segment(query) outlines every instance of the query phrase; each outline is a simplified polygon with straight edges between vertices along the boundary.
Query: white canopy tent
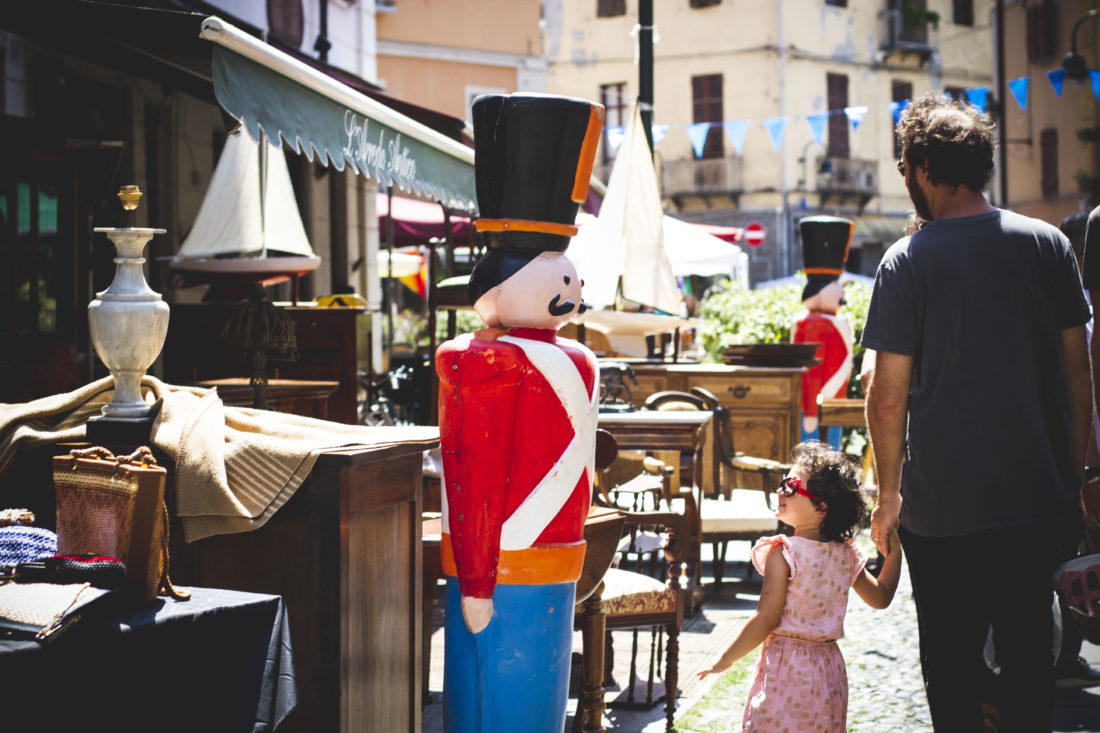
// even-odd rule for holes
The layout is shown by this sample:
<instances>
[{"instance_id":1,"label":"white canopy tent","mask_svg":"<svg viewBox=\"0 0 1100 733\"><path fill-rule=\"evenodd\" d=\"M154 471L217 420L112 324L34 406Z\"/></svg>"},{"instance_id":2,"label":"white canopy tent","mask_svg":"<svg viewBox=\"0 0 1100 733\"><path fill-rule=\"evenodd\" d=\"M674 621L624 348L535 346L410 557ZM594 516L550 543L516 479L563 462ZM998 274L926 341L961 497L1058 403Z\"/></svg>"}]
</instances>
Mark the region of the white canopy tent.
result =
<instances>
[{"instance_id":1,"label":"white canopy tent","mask_svg":"<svg viewBox=\"0 0 1100 733\"><path fill-rule=\"evenodd\" d=\"M664 248L672 273L675 277L698 276L726 276L748 287L748 257L738 245L728 243L708 233L695 225L664 214L662 221ZM597 217L582 211L577 217L578 234L574 237L566 254L575 262L574 255L585 259L590 248L600 246ZM588 301L588 279L582 271L581 275L586 281L585 297Z\"/></svg>"}]
</instances>

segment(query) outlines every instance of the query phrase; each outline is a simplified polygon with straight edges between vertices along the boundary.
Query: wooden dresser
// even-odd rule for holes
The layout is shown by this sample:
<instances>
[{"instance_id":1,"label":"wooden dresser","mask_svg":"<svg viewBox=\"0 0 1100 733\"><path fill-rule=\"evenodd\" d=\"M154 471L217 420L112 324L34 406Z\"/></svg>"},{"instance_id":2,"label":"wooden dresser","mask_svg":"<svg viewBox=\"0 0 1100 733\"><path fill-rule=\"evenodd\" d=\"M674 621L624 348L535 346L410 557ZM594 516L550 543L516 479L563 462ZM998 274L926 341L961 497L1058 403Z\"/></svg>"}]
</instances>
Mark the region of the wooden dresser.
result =
<instances>
[{"instance_id":1,"label":"wooden dresser","mask_svg":"<svg viewBox=\"0 0 1100 733\"><path fill-rule=\"evenodd\" d=\"M298 705L279 728L279 732L317 731L377 733L421 733L423 636L422 632L421 472L422 451L438 445L435 428L419 428L428 437L376 448L351 448L322 455L302 488L261 528L251 532L215 536L187 545L174 544L173 573L176 582L282 595L288 610L298 689Z\"/></svg>"},{"instance_id":2,"label":"wooden dresser","mask_svg":"<svg viewBox=\"0 0 1100 733\"><path fill-rule=\"evenodd\" d=\"M348 424L356 424L358 386L356 318L363 310L356 308L324 308L306 305L281 306L294 322L299 353L295 361L269 359L266 376L273 380L305 380L315 385L336 381L337 386L323 402L314 399L310 409L315 410L322 402L327 419ZM237 305L203 304L172 304L163 357L165 381L171 384L190 385L210 380L233 378L246 380L251 374L251 364L241 350L232 348L221 339L222 329L236 311ZM282 385L272 389L272 408L303 414L299 410L280 406L280 399L289 397ZM306 416L320 417L314 410ZM250 395L246 404L251 405Z\"/></svg>"},{"instance_id":3,"label":"wooden dresser","mask_svg":"<svg viewBox=\"0 0 1100 733\"><path fill-rule=\"evenodd\" d=\"M630 363L640 386L636 388L630 383L633 404L640 407L648 396L658 391L671 390L689 391L693 387L701 387L715 394L724 406L730 407L735 450L747 455L787 462L792 448L800 441L801 385L802 368L744 367L710 364L638 363Z\"/></svg>"}]
</instances>

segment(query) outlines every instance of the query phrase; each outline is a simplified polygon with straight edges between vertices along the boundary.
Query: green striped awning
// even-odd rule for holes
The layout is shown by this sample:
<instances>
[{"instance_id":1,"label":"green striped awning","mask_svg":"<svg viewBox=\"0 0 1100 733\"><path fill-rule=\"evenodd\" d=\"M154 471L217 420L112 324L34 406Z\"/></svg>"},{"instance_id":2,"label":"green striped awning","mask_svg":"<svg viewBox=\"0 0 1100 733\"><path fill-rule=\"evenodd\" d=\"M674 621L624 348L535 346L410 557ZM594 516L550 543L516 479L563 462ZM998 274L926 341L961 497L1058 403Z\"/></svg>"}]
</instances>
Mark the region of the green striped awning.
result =
<instances>
[{"instance_id":1,"label":"green striped awning","mask_svg":"<svg viewBox=\"0 0 1100 733\"><path fill-rule=\"evenodd\" d=\"M391 109L213 16L202 23L202 37L213 41L212 74L215 94L222 107L245 125L255 140L261 131L278 147L284 142L308 158L343 170L346 166L384 184L436 200L456 209L475 210L473 150Z\"/></svg>"}]
</instances>

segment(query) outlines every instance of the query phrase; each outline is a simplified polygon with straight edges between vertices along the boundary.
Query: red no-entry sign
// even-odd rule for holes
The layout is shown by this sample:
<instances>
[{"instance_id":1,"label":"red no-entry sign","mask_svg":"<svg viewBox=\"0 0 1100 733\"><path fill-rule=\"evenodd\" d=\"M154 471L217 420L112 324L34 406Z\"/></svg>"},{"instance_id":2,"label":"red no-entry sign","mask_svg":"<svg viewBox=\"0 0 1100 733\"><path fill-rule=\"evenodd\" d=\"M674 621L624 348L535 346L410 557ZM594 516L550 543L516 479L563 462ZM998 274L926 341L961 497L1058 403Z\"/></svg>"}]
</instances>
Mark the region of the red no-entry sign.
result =
<instances>
[{"instance_id":1,"label":"red no-entry sign","mask_svg":"<svg viewBox=\"0 0 1100 733\"><path fill-rule=\"evenodd\" d=\"M744 230L744 241L750 246L755 247L759 246L763 243L765 236L765 230L762 224L754 221L747 224Z\"/></svg>"}]
</instances>

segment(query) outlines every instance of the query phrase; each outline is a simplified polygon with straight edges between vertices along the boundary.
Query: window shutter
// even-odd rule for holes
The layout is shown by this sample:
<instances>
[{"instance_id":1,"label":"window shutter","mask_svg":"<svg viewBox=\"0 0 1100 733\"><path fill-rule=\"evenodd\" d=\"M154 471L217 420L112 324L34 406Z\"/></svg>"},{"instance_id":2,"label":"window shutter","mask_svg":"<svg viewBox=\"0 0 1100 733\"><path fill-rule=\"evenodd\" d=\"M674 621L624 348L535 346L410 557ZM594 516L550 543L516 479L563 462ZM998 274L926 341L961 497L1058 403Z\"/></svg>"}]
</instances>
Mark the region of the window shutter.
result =
<instances>
[{"instance_id":1,"label":"window shutter","mask_svg":"<svg viewBox=\"0 0 1100 733\"><path fill-rule=\"evenodd\" d=\"M828 139L827 154L831 157L846 159L850 157L849 142L849 122L842 110L848 106L848 75L827 73L827 98L828 110L833 113L828 118Z\"/></svg>"},{"instance_id":2,"label":"window shutter","mask_svg":"<svg viewBox=\"0 0 1100 733\"><path fill-rule=\"evenodd\" d=\"M1058 193L1058 161L1057 128L1047 128L1042 131L1040 137L1041 165L1041 190L1044 197Z\"/></svg>"}]
</instances>

